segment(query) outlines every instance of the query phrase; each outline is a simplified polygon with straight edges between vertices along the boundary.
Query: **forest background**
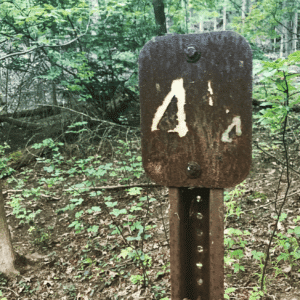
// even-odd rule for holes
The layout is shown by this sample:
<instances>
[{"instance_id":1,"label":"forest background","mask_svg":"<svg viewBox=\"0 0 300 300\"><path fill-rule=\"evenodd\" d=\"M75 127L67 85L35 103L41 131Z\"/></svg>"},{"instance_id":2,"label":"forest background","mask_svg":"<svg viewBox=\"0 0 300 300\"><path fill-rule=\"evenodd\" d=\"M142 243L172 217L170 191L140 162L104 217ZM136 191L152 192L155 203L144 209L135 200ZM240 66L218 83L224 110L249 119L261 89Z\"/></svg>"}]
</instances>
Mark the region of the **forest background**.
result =
<instances>
[{"instance_id":1,"label":"forest background","mask_svg":"<svg viewBox=\"0 0 300 300\"><path fill-rule=\"evenodd\" d=\"M152 37L170 33L185 34L227 30L235 31L245 37L253 51L253 168L247 180L235 188L225 191L225 297L233 299L299 299L300 261L300 195L297 179L299 175L299 129L300 125L298 89L299 63L299 0L173 1L161 0L143 1L75 0L37 1L33 0L5 1L0 0L0 176L3 191L0 195L0 252L0 299L170 299L167 189L150 183L143 170L141 161L138 74L138 57L142 48Z\"/></svg>"}]
</instances>

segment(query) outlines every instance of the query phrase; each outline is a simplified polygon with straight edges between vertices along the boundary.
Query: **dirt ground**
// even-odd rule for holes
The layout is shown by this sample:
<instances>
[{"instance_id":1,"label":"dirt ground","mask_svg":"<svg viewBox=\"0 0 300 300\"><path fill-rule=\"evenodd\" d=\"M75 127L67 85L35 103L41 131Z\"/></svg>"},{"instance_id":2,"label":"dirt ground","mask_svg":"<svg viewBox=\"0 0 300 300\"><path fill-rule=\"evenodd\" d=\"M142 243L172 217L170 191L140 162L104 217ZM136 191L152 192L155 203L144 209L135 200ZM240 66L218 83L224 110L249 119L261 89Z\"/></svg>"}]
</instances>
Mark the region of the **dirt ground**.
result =
<instances>
[{"instance_id":1,"label":"dirt ground","mask_svg":"<svg viewBox=\"0 0 300 300\"><path fill-rule=\"evenodd\" d=\"M125 188L114 188L102 190L102 194L94 198L89 188L78 193L82 203L72 210L64 210L75 196L68 193L88 178L86 174L70 176L70 165L67 161L72 157L76 160L83 159L75 153L64 153L64 161L60 166L61 172L55 176L61 178L53 184L46 184L43 178L51 179L51 174L44 169L44 164L34 162L5 180L4 190L5 208L14 248L17 254L17 267L21 274L13 278L0 275L0 291L8 300L27 299L159 299L170 298L169 248L168 239L169 228L168 221L168 189L164 187L143 188L140 195L130 195ZM275 223L274 218L287 187L287 177L280 174L282 166L278 161L283 159L279 150L269 151L274 157L258 151L256 143L269 145L277 138L269 136L265 131L256 130L253 135L253 149L254 157L251 171L245 182L244 190L236 200L242 212L238 218L234 215L228 216L225 222L225 229L232 228L249 231L250 235L243 235L242 240L247 242L246 247L241 246L239 235L231 237L235 242L229 250L243 250L244 255L225 266L225 288L233 287L237 289L230 295L230 299L249 300L250 291L260 284L261 267L251 254L253 250L264 252L269 242L272 229ZM153 198L146 210L137 211L135 215L149 227L148 232L152 236L143 242L134 241L130 244L152 257L147 267L122 252L130 246L126 239L113 232L112 224L123 224L129 221L125 215L115 217L103 210L85 213L95 207L101 206L108 198L118 203L118 209L127 209L135 203L139 203L139 197ZM300 260L282 260L276 263L276 257L285 250L273 243L266 275L267 296L263 299L300 300ZM288 235L288 229L296 226L292 220L300 215L300 198L299 173L291 172L292 181L283 211L288 216L279 223L279 231ZM15 128L1 127L1 143L7 141L11 147L10 151L22 149L33 133ZM108 143L99 150L96 146L92 156L97 159L100 165L112 164L115 171L118 167L117 150ZM22 195L22 207L31 212L41 211L33 221L19 224L22 218L17 218L8 202ZM74 228L69 226L83 209L81 220L84 226L100 226L96 233L83 230L76 234ZM96 186L117 186L124 183L121 177L110 177L109 171ZM148 274L147 286L130 281L131 275L142 275L146 267ZM291 149L291 162L296 170L299 164L298 151ZM131 180L131 184L147 183L146 175ZM131 236L136 229L124 226L124 237ZM135 140L132 147L140 154L140 141ZM235 263L244 266L244 270L235 273ZM35 141L40 143L46 135L38 137ZM279 200L274 202L277 192ZM31 227L36 228L29 233ZM297 236L298 246L300 241Z\"/></svg>"}]
</instances>

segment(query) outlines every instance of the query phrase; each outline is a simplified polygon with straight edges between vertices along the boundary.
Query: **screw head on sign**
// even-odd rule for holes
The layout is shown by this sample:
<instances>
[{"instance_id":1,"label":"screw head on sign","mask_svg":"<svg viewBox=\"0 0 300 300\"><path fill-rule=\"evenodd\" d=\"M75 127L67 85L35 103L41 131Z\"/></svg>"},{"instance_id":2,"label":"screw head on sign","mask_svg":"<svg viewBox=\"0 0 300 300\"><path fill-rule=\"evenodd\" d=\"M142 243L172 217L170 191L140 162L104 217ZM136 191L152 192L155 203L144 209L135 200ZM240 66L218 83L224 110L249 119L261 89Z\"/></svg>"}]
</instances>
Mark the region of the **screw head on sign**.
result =
<instances>
[{"instance_id":1,"label":"screw head on sign","mask_svg":"<svg viewBox=\"0 0 300 300\"><path fill-rule=\"evenodd\" d=\"M185 51L185 52L187 55L187 56L191 58L191 57L195 55L196 51L195 47L193 46L189 46Z\"/></svg>"},{"instance_id":2,"label":"screw head on sign","mask_svg":"<svg viewBox=\"0 0 300 300\"><path fill-rule=\"evenodd\" d=\"M189 162L187 166L187 171L186 169L187 175L188 177L192 179L199 178L201 173L201 169L198 163L194 162Z\"/></svg>"},{"instance_id":3,"label":"screw head on sign","mask_svg":"<svg viewBox=\"0 0 300 300\"><path fill-rule=\"evenodd\" d=\"M187 57L187 62L192 62L192 63L196 62L200 59L201 55L199 51L197 51L196 47L193 45L189 45L184 51Z\"/></svg>"}]
</instances>

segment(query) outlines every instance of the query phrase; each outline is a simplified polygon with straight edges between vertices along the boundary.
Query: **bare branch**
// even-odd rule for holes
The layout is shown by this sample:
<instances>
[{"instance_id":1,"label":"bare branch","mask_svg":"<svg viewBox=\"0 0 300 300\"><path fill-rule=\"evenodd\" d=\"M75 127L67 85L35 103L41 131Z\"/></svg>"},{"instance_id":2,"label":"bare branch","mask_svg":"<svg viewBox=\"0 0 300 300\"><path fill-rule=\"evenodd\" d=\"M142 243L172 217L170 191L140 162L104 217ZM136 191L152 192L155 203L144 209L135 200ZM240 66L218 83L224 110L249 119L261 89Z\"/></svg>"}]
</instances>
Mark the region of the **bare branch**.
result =
<instances>
[{"instance_id":1,"label":"bare branch","mask_svg":"<svg viewBox=\"0 0 300 300\"><path fill-rule=\"evenodd\" d=\"M6 59L10 57L21 55L23 55L31 52L38 49L47 47L51 48L58 47L63 47L69 45L74 42L78 40L83 36L85 35L85 33L83 34L78 36L74 39L64 44L56 45L44 45L33 48L29 50L20 52L12 53L3 57L0 57L0 61Z\"/></svg>"}]
</instances>

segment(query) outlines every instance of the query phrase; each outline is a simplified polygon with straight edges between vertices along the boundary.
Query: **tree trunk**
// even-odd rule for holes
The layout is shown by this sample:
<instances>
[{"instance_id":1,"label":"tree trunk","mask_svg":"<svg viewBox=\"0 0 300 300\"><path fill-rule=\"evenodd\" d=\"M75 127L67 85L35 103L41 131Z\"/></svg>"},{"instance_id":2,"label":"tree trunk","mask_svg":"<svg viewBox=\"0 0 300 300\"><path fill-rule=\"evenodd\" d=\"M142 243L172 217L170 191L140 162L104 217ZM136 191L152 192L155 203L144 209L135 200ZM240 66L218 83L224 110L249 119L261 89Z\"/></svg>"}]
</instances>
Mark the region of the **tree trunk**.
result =
<instances>
[{"instance_id":1,"label":"tree trunk","mask_svg":"<svg viewBox=\"0 0 300 300\"><path fill-rule=\"evenodd\" d=\"M58 114L59 112L57 99L56 86L55 82L52 81L52 94L53 108L54 114Z\"/></svg>"},{"instance_id":2,"label":"tree trunk","mask_svg":"<svg viewBox=\"0 0 300 300\"><path fill-rule=\"evenodd\" d=\"M241 32L243 33L244 31L245 17L246 4L246 0L243 0L242 3L242 25Z\"/></svg>"},{"instance_id":3,"label":"tree trunk","mask_svg":"<svg viewBox=\"0 0 300 300\"><path fill-rule=\"evenodd\" d=\"M2 116L0 116L0 123L5 122L9 123L10 124L14 125L18 127L33 130L38 130L39 127L34 123L31 122L21 121L11 118Z\"/></svg>"},{"instance_id":4,"label":"tree trunk","mask_svg":"<svg viewBox=\"0 0 300 300\"><path fill-rule=\"evenodd\" d=\"M204 31L204 22L202 18L200 18L199 27L199 33L205 32Z\"/></svg>"},{"instance_id":5,"label":"tree trunk","mask_svg":"<svg viewBox=\"0 0 300 300\"><path fill-rule=\"evenodd\" d=\"M224 1L223 8L223 29L225 32L226 28L226 1Z\"/></svg>"},{"instance_id":6,"label":"tree trunk","mask_svg":"<svg viewBox=\"0 0 300 300\"><path fill-rule=\"evenodd\" d=\"M44 103L45 101L45 93L43 87L43 81L39 79L38 78L38 82L36 88L37 86L36 102L36 103L40 104L38 103Z\"/></svg>"},{"instance_id":7,"label":"tree trunk","mask_svg":"<svg viewBox=\"0 0 300 300\"><path fill-rule=\"evenodd\" d=\"M285 40L286 36L285 34L286 30L285 30L284 26L282 26L281 27L281 33L280 50L280 58L283 58L284 56L284 48L286 45ZM286 1L284 0L282 3L282 10L284 10ZM285 14L283 14L282 17L285 18ZM283 21L283 23L285 26L285 21Z\"/></svg>"},{"instance_id":8,"label":"tree trunk","mask_svg":"<svg viewBox=\"0 0 300 300\"><path fill-rule=\"evenodd\" d=\"M286 59L291 52L290 32L291 24L289 17L290 16L286 13L282 16L284 20L283 24L284 24L283 34L284 32L284 56ZM284 10L287 6L287 4L286 0L285 0L282 5Z\"/></svg>"},{"instance_id":9,"label":"tree trunk","mask_svg":"<svg viewBox=\"0 0 300 300\"><path fill-rule=\"evenodd\" d=\"M280 58L283 58L283 46L284 42L283 44L284 40L284 36L285 35L281 34L280 45Z\"/></svg>"},{"instance_id":10,"label":"tree trunk","mask_svg":"<svg viewBox=\"0 0 300 300\"><path fill-rule=\"evenodd\" d=\"M158 27L157 31L157 35L161 36L167 33L166 26L166 19L164 9L164 5L163 0L152 0L152 2L154 10L155 20L156 24Z\"/></svg>"},{"instance_id":11,"label":"tree trunk","mask_svg":"<svg viewBox=\"0 0 300 300\"><path fill-rule=\"evenodd\" d=\"M6 276L10 276L14 274L18 274L18 272L15 268L14 261L15 263L15 257L11 241L10 231L9 231L7 223L6 218L4 207L4 201L2 193L2 182L0 179L0 242L0 272L5 274Z\"/></svg>"},{"instance_id":12,"label":"tree trunk","mask_svg":"<svg viewBox=\"0 0 300 300\"><path fill-rule=\"evenodd\" d=\"M31 117L35 117L39 116L41 118L45 118L54 115L53 111L52 106L48 105L50 106L41 106L41 107L30 110L25 110L17 112L1 115L1 117L22 118Z\"/></svg>"},{"instance_id":13,"label":"tree trunk","mask_svg":"<svg viewBox=\"0 0 300 300\"><path fill-rule=\"evenodd\" d=\"M6 80L5 95L5 110L7 114L8 111L8 93L9 77L9 70L7 67L6 72Z\"/></svg>"},{"instance_id":14,"label":"tree trunk","mask_svg":"<svg viewBox=\"0 0 300 300\"><path fill-rule=\"evenodd\" d=\"M293 52L297 51L297 31L298 17L298 13L297 9L296 9L294 13L293 27L293 31L292 50ZM298 0L296 0L295 3L295 7L297 8L298 6Z\"/></svg>"},{"instance_id":15,"label":"tree trunk","mask_svg":"<svg viewBox=\"0 0 300 300\"><path fill-rule=\"evenodd\" d=\"M186 16L185 14L186 28L186 32L188 35L189 31L189 24L188 26L189 20L189 14L188 5L189 7L188 2L188 0L185 0L183 1L185 6L185 10Z\"/></svg>"}]
</instances>

